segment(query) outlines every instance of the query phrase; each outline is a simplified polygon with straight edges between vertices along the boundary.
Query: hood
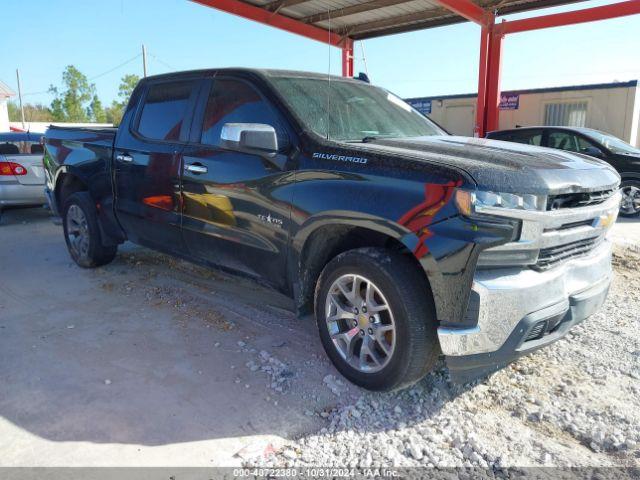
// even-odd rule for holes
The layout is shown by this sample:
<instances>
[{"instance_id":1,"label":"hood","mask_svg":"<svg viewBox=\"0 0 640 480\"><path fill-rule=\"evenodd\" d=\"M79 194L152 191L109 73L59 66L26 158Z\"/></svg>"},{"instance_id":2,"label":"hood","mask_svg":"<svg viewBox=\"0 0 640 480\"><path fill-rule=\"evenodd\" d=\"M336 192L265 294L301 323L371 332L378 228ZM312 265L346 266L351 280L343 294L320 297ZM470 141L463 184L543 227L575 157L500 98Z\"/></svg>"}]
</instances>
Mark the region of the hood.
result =
<instances>
[{"instance_id":1,"label":"hood","mask_svg":"<svg viewBox=\"0 0 640 480\"><path fill-rule=\"evenodd\" d=\"M637 154L632 154L612 153L612 157L619 162L623 163L625 164L620 166L633 172L637 172L640 173L640 154L636 155Z\"/></svg>"},{"instance_id":2,"label":"hood","mask_svg":"<svg viewBox=\"0 0 640 480\"><path fill-rule=\"evenodd\" d=\"M615 188L621 179L614 169L605 162L585 155L572 153L559 150L494 140L453 136L430 136L405 139L376 139L362 145L363 149L377 153L398 154L404 155L415 160L446 165L464 170L475 180L481 189L511 193L551 194L602 190Z\"/></svg>"}]
</instances>

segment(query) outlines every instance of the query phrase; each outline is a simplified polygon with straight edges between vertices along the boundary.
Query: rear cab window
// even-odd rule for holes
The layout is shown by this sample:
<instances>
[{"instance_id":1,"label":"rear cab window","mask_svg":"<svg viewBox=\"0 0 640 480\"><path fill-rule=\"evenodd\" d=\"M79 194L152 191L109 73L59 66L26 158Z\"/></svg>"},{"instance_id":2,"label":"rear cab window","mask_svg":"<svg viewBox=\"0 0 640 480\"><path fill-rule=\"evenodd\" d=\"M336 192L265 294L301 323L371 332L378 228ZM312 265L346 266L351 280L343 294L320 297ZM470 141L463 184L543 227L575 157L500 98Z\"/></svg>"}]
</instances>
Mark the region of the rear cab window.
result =
<instances>
[{"instance_id":1,"label":"rear cab window","mask_svg":"<svg viewBox=\"0 0 640 480\"><path fill-rule=\"evenodd\" d=\"M180 80L167 82L153 83L149 86L143 101L136 130L138 134L150 140L165 141L178 141L183 138L182 131L186 127L185 121L198 81L194 80Z\"/></svg>"}]
</instances>

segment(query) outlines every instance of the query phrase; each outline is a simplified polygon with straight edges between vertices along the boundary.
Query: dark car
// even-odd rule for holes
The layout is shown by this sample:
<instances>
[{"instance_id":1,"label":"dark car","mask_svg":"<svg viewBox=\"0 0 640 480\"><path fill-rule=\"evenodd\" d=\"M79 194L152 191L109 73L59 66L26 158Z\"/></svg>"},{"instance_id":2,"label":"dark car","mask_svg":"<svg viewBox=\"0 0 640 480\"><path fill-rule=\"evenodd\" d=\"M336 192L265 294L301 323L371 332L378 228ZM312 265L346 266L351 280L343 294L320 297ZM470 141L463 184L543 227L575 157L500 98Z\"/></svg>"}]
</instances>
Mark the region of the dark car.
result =
<instances>
[{"instance_id":1,"label":"dark car","mask_svg":"<svg viewBox=\"0 0 640 480\"><path fill-rule=\"evenodd\" d=\"M496 369L513 359L557 340L598 309L606 297L611 277L611 243L605 235L617 216L619 176L612 167L588 156L483 139L450 136L392 93L361 81L310 73L237 69L221 69L178 73L145 78L136 86L118 129L49 128L45 136L47 190L53 210L59 212L70 256L82 267L97 267L113 260L119 244L128 240L203 264L230 269L255 278L294 298L300 313L315 311L321 342L339 371L356 384L376 390L397 388L420 379L444 353L452 374L463 376Z\"/></svg>"},{"instance_id":2,"label":"dark car","mask_svg":"<svg viewBox=\"0 0 640 480\"><path fill-rule=\"evenodd\" d=\"M632 146L612 135L593 129L578 127L528 127L489 132L487 138L505 141L541 146L586 154L604 160L613 166L619 173L622 179L621 186L622 200L620 210L620 214L624 216L640 216L640 149Z\"/></svg>"}]
</instances>

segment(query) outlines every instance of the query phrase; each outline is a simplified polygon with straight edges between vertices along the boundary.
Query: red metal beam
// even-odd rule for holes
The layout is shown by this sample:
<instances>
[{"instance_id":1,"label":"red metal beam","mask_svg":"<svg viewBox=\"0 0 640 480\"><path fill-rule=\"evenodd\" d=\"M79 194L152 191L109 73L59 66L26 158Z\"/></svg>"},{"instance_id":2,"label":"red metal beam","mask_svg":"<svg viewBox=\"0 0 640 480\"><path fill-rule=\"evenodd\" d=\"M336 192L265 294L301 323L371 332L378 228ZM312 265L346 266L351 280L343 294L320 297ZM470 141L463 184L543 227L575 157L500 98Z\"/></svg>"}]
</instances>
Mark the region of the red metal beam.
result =
<instances>
[{"instance_id":1,"label":"red metal beam","mask_svg":"<svg viewBox=\"0 0 640 480\"><path fill-rule=\"evenodd\" d=\"M343 44L342 49L342 76L350 78L354 76L354 67L353 44L353 40L347 38L347 41Z\"/></svg>"},{"instance_id":2,"label":"red metal beam","mask_svg":"<svg viewBox=\"0 0 640 480\"><path fill-rule=\"evenodd\" d=\"M487 91L486 89L487 85L489 70L489 48L491 31L489 27L483 26L481 30L481 36L479 60L479 69L478 92L476 108L476 122L474 130L474 136L483 138L486 133L486 109L487 101L486 97Z\"/></svg>"},{"instance_id":3,"label":"red metal beam","mask_svg":"<svg viewBox=\"0 0 640 480\"><path fill-rule=\"evenodd\" d=\"M335 46L341 46L346 40L350 40L335 33L310 25L305 24L294 19L236 0L190 0L196 3L210 7L267 25L271 26L312 39L317 41Z\"/></svg>"},{"instance_id":4,"label":"red metal beam","mask_svg":"<svg viewBox=\"0 0 640 480\"><path fill-rule=\"evenodd\" d=\"M488 64L488 73L486 87L486 121L484 131L486 132L499 129L499 116L500 88L502 45L503 35L492 29L489 39L488 53L489 57Z\"/></svg>"},{"instance_id":5,"label":"red metal beam","mask_svg":"<svg viewBox=\"0 0 640 480\"><path fill-rule=\"evenodd\" d=\"M469 0L436 0L438 4L470 21L474 22L481 25L487 25L492 22L493 16L491 13L485 10Z\"/></svg>"},{"instance_id":6,"label":"red metal beam","mask_svg":"<svg viewBox=\"0 0 640 480\"><path fill-rule=\"evenodd\" d=\"M541 29L548 28L571 25L614 18L636 14L640 14L640 0L630 0L622 2L573 11L530 18L526 19L510 21L496 25L496 33L507 34Z\"/></svg>"}]
</instances>

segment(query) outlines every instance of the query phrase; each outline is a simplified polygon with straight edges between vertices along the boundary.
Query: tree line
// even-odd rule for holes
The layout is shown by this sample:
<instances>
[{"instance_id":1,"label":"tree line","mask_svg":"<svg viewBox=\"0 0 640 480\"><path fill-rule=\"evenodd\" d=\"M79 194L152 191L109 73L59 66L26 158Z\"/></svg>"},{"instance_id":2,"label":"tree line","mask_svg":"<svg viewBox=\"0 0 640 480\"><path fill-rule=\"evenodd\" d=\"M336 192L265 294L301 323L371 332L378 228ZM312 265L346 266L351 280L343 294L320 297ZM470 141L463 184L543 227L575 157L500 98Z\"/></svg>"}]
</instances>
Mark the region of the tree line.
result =
<instances>
[{"instance_id":1,"label":"tree line","mask_svg":"<svg viewBox=\"0 0 640 480\"><path fill-rule=\"evenodd\" d=\"M121 78L118 93L118 98L112 101L111 105L105 107L97 95L95 85L73 65L68 65L62 75L62 83L60 87L50 85L49 92L55 97L49 106L39 103L27 103L23 105L25 121L42 122L70 122L85 123L89 122L119 124L130 96L139 80L139 76L132 74L125 75ZM21 114L19 105L17 101L8 102L9 121L21 121Z\"/></svg>"}]
</instances>

